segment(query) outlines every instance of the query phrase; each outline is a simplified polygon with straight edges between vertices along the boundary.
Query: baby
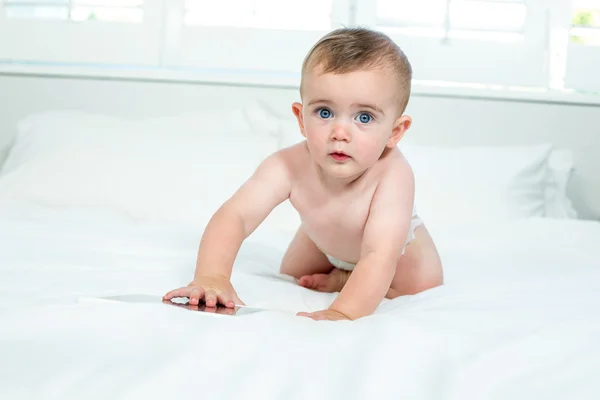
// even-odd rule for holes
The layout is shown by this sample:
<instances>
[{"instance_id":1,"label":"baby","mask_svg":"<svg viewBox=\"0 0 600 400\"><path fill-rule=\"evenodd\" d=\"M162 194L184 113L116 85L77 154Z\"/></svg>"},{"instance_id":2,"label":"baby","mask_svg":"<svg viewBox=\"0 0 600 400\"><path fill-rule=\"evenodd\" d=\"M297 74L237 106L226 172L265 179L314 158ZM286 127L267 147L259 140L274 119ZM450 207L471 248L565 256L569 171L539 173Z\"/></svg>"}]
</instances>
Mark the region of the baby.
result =
<instances>
[{"instance_id":1,"label":"baby","mask_svg":"<svg viewBox=\"0 0 600 400\"><path fill-rule=\"evenodd\" d=\"M344 28L328 33L310 51L303 62L300 92L302 103L293 103L292 109L305 140L275 153L264 160L249 179L213 215L201 239L194 278L188 286L170 291L163 298L187 297L192 306L203 300L209 308L221 304L231 308L242 303L230 282L233 264L242 243L262 222L277 205L289 199L302 221L282 260L279 272L295 277L299 285L315 290L340 293L327 310L297 314L319 320L353 320L372 314L383 299L416 293L441 285L443 281L441 261L431 236L415 212L414 199L415 182L412 170L397 145L411 125L411 118L403 114L410 96L412 72L411 65L399 47L384 34L363 28Z\"/></svg>"}]
</instances>

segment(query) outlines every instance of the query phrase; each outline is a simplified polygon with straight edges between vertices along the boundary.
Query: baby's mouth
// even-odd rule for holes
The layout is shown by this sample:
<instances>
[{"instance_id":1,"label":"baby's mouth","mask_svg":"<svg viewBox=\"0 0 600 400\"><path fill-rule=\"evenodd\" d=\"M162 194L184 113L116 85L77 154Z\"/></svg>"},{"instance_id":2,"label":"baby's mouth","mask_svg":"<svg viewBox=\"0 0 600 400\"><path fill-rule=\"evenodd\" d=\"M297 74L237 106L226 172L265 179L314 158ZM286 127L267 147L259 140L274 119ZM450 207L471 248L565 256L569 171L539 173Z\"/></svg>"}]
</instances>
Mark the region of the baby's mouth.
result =
<instances>
[{"instance_id":1,"label":"baby's mouth","mask_svg":"<svg viewBox=\"0 0 600 400\"><path fill-rule=\"evenodd\" d=\"M349 160L351 157L348 155L342 152L332 152L329 154L335 161L342 162Z\"/></svg>"}]
</instances>

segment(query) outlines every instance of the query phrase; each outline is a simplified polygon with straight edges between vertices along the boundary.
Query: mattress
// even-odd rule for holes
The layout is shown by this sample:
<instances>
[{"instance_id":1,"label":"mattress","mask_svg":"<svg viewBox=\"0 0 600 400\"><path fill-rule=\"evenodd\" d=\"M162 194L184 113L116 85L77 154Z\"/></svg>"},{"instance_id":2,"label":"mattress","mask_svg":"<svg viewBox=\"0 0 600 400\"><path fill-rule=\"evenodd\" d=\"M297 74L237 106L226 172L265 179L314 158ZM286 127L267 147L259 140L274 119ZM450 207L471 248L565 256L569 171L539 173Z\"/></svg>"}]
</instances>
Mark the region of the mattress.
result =
<instances>
[{"instance_id":1,"label":"mattress","mask_svg":"<svg viewBox=\"0 0 600 400\"><path fill-rule=\"evenodd\" d=\"M297 286L292 279L278 274L278 265L292 234L258 230L243 244L234 267L233 284L244 303L269 310L248 315L218 318L159 304L100 303L80 302L82 297L134 294L162 295L173 288L187 284L192 276L201 229L181 225L141 222L102 209L20 209L0 210L0 399L125 399L172 398L349 399L384 398L435 399L600 399L600 291L600 224L594 221L530 219L483 225L430 226L444 263L444 285L415 295L384 301L373 315L354 321L317 321L295 316L296 312L326 308L336 294L318 293Z\"/></svg>"}]
</instances>

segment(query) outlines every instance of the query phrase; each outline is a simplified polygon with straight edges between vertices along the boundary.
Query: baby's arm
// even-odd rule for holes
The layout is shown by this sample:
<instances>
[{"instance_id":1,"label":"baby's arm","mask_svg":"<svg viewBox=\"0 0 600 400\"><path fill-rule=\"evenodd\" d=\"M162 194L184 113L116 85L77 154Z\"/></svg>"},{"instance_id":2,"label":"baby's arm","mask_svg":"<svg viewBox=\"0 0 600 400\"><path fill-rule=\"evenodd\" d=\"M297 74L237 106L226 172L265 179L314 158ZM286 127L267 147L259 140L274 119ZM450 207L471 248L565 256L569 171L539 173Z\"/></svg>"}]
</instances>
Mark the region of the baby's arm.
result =
<instances>
[{"instance_id":1,"label":"baby's arm","mask_svg":"<svg viewBox=\"0 0 600 400\"><path fill-rule=\"evenodd\" d=\"M250 178L241 186L229 200L225 202L213 216L208 224L201 241L198 257L196 274L218 274L230 277L232 265L242 243L263 221L274 208L289 197L291 186L287 165L285 159L279 151L265 159Z\"/></svg>"},{"instance_id":2,"label":"baby's arm","mask_svg":"<svg viewBox=\"0 0 600 400\"><path fill-rule=\"evenodd\" d=\"M204 298L207 305L214 306L219 303L232 307L232 301L239 300L229 282L234 261L244 240L253 232L275 207L289 197L291 186L288 164L282 152L277 152L264 160L249 179L215 212L204 231L199 248L194 279L188 286L173 290L164 296L165 301L177 297L190 297L190 303L195 305Z\"/></svg>"},{"instance_id":3,"label":"baby's arm","mask_svg":"<svg viewBox=\"0 0 600 400\"><path fill-rule=\"evenodd\" d=\"M409 231L412 214L414 198L414 178L411 168L406 164L399 170L390 170L378 185L371 204L369 216L364 231L360 259L349 278L346 284L330 308L352 319L359 318L373 313L384 297L390 287L399 260L402 254L403 245L406 241Z\"/></svg>"}]
</instances>

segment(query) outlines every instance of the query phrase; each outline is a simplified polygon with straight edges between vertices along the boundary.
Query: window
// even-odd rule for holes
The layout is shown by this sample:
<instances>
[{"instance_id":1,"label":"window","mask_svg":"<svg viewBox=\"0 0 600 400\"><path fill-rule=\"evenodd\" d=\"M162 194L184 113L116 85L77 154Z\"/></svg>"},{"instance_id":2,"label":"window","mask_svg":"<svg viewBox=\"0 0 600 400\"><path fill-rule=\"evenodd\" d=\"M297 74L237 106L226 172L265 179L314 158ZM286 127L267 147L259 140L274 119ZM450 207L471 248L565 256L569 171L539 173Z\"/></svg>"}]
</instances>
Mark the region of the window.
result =
<instances>
[{"instance_id":1,"label":"window","mask_svg":"<svg viewBox=\"0 0 600 400\"><path fill-rule=\"evenodd\" d=\"M466 38L476 40L504 40L509 41L522 39L523 32L526 20L527 8L523 1L469 1L427 0L416 2L392 0L378 0L377 5L377 24L379 28L390 33L397 33L409 35L443 38Z\"/></svg>"},{"instance_id":2,"label":"window","mask_svg":"<svg viewBox=\"0 0 600 400\"><path fill-rule=\"evenodd\" d=\"M81 21L92 20L111 21L131 23L141 23L143 14L143 0L6 0L4 3L4 10L7 18L18 19L44 19Z\"/></svg>"},{"instance_id":3,"label":"window","mask_svg":"<svg viewBox=\"0 0 600 400\"><path fill-rule=\"evenodd\" d=\"M600 46L600 1L594 0L577 0L573 1L572 14L572 19L570 33L570 39L572 43L587 45Z\"/></svg>"},{"instance_id":4,"label":"window","mask_svg":"<svg viewBox=\"0 0 600 400\"><path fill-rule=\"evenodd\" d=\"M215 79L268 84L297 84L303 58L314 43L329 30L343 26L365 26L384 31L401 46L413 64L415 82L431 85L470 85L478 87L503 87L569 89L600 93L600 4L599 0L258 0L0 0L0 62L52 64L65 68L84 65L129 69L160 70L159 74L169 74L175 70L182 76L207 76Z\"/></svg>"},{"instance_id":5,"label":"window","mask_svg":"<svg viewBox=\"0 0 600 400\"><path fill-rule=\"evenodd\" d=\"M156 0L0 0L0 59L16 62L110 64L156 65L159 61L160 45L160 16L162 1Z\"/></svg>"},{"instance_id":6,"label":"window","mask_svg":"<svg viewBox=\"0 0 600 400\"><path fill-rule=\"evenodd\" d=\"M600 49L600 0L573 0L566 14L570 17L566 23L567 27L564 31L568 31L568 40L564 57L564 88L587 92L600 92Z\"/></svg>"},{"instance_id":7,"label":"window","mask_svg":"<svg viewBox=\"0 0 600 400\"><path fill-rule=\"evenodd\" d=\"M231 0L225 1L203 0L185 0L185 25L218 26L225 27L291 30L307 30L328 31L331 25L332 0L306 0L302 2L295 2L276 0Z\"/></svg>"},{"instance_id":8,"label":"window","mask_svg":"<svg viewBox=\"0 0 600 400\"><path fill-rule=\"evenodd\" d=\"M443 81L528 86L544 86L547 81L546 64L546 45L544 27L544 0L521 1L517 0L421 0L417 2L409 0L358 0L357 23L379 29L390 35L403 49L413 64L415 79L425 81Z\"/></svg>"},{"instance_id":9,"label":"window","mask_svg":"<svg viewBox=\"0 0 600 400\"><path fill-rule=\"evenodd\" d=\"M170 2L167 28L168 44L165 64L170 67L199 68L206 70L217 70L245 74L260 75L266 78L278 76L297 76L306 53L315 42L330 29L341 26L338 21L344 22L349 8L349 0L307 0L300 2L296 0L185 0L182 5L178 2Z\"/></svg>"}]
</instances>

